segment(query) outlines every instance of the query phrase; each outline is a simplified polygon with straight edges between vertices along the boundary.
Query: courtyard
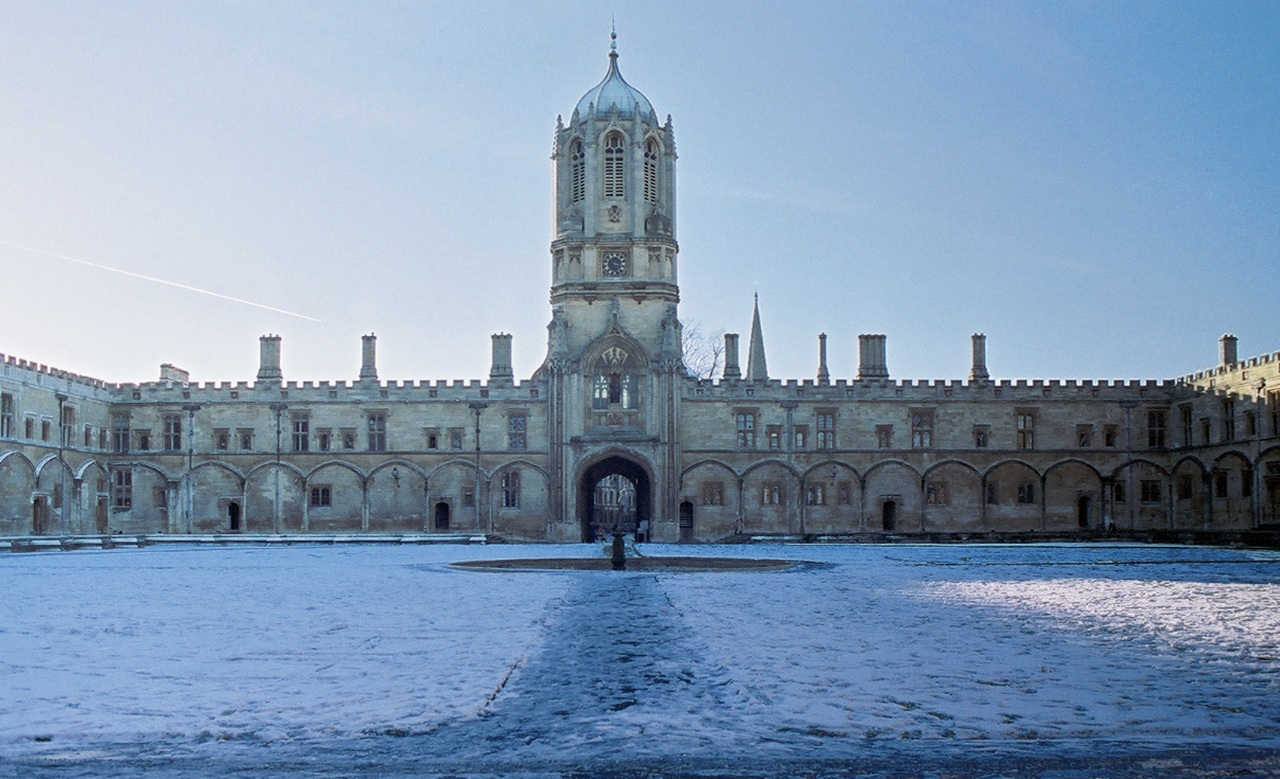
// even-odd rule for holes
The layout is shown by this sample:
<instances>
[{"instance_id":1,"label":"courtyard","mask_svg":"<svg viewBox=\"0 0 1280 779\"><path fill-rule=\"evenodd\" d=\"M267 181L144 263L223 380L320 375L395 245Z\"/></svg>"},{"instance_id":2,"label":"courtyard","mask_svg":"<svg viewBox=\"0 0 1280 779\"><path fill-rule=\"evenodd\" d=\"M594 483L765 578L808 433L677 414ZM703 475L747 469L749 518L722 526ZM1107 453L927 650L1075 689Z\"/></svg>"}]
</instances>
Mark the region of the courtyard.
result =
<instances>
[{"instance_id":1,"label":"courtyard","mask_svg":"<svg viewBox=\"0 0 1280 779\"><path fill-rule=\"evenodd\" d=\"M787 570L741 572L473 570L451 563L486 559L595 557L600 546L298 545L183 546L3 555L0 576L6 600L0 627L0 777L191 776L827 776L906 777L1280 776L1280 552L1200 547L1103 545L767 545L638 547L641 555L774 558L797 561Z\"/></svg>"}]
</instances>

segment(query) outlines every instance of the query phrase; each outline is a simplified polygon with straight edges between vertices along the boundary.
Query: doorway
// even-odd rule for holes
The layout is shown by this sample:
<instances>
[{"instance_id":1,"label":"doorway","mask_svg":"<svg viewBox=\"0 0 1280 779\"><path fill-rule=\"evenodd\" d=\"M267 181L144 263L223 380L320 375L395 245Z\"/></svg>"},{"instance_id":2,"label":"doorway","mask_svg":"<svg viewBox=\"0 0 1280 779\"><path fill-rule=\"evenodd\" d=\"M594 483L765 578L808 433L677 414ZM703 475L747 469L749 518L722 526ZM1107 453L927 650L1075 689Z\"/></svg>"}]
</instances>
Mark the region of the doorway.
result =
<instances>
[{"instance_id":1,"label":"doorway","mask_svg":"<svg viewBox=\"0 0 1280 779\"><path fill-rule=\"evenodd\" d=\"M1077 503L1077 513L1078 527L1081 529L1087 529L1090 525L1090 517L1091 501L1090 497L1086 495L1078 496Z\"/></svg>"},{"instance_id":2,"label":"doorway","mask_svg":"<svg viewBox=\"0 0 1280 779\"><path fill-rule=\"evenodd\" d=\"M43 496L38 496L34 498L32 506L32 535L43 535L47 533L48 527L49 511L47 498Z\"/></svg>"},{"instance_id":3,"label":"doorway","mask_svg":"<svg viewBox=\"0 0 1280 779\"><path fill-rule=\"evenodd\" d=\"M100 496L97 500L95 515L95 529L97 533L104 534L108 532L108 513L107 498Z\"/></svg>"},{"instance_id":4,"label":"doorway","mask_svg":"<svg viewBox=\"0 0 1280 779\"><path fill-rule=\"evenodd\" d=\"M232 532L239 532L241 529L241 508L238 502L230 502L227 509L228 513L229 529Z\"/></svg>"},{"instance_id":5,"label":"doorway","mask_svg":"<svg viewBox=\"0 0 1280 779\"><path fill-rule=\"evenodd\" d=\"M896 511L897 505L895 500L887 500L883 503L882 510L882 527L884 531L894 531L896 527Z\"/></svg>"},{"instance_id":6,"label":"doorway","mask_svg":"<svg viewBox=\"0 0 1280 779\"><path fill-rule=\"evenodd\" d=\"M685 501L680 504L679 511L679 537L681 542L691 542L694 538L694 506L690 501Z\"/></svg>"},{"instance_id":7,"label":"doorway","mask_svg":"<svg viewBox=\"0 0 1280 779\"><path fill-rule=\"evenodd\" d=\"M638 462L623 456L611 456L586 468L579 480L577 505L581 526L582 542L587 543L606 538L616 532L634 536L642 528L647 528L651 519L651 488L648 473Z\"/></svg>"},{"instance_id":8,"label":"doorway","mask_svg":"<svg viewBox=\"0 0 1280 779\"><path fill-rule=\"evenodd\" d=\"M434 508L434 513L433 526L436 531L447 531L450 526L450 505L444 501L439 501Z\"/></svg>"}]
</instances>

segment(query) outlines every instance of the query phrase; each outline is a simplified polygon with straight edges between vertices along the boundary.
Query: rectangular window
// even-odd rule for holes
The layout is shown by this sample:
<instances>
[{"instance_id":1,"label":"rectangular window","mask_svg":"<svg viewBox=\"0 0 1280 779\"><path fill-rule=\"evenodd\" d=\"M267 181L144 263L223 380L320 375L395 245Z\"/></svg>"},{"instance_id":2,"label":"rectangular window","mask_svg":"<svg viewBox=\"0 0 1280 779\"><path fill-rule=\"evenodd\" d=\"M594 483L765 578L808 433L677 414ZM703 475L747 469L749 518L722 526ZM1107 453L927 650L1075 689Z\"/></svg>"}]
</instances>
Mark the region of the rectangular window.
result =
<instances>
[{"instance_id":1,"label":"rectangular window","mask_svg":"<svg viewBox=\"0 0 1280 779\"><path fill-rule=\"evenodd\" d=\"M910 412L911 418L912 449L925 449L932 448L933 444L934 413L932 409L915 409Z\"/></svg>"},{"instance_id":2,"label":"rectangular window","mask_svg":"<svg viewBox=\"0 0 1280 779\"><path fill-rule=\"evenodd\" d=\"M818 410L816 417L816 443L818 449L832 449L836 447L835 426L835 412L831 410Z\"/></svg>"},{"instance_id":3,"label":"rectangular window","mask_svg":"<svg viewBox=\"0 0 1280 779\"><path fill-rule=\"evenodd\" d=\"M999 493L998 482L994 481L988 481L986 485L985 494L985 502L990 505L999 505Z\"/></svg>"},{"instance_id":4,"label":"rectangular window","mask_svg":"<svg viewBox=\"0 0 1280 779\"><path fill-rule=\"evenodd\" d=\"M1106 425L1104 428L1104 446L1108 448L1116 448L1118 441L1118 428L1114 425Z\"/></svg>"},{"instance_id":5,"label":"rectangular window","mask_svg":"<svg viewBox=\"0 0 1280 779\"><path fill-rule=\"evenodd\" d=\"M1257 421L1257 417L1255 412L1251 410L1243 412L1244 431L1245 436L1250 437L1256 436L1258 432Z\"/></svg>"},{"instance_id":6,"label":"rectangular window","mask_svg":"<svg viewBox=\"0 0 1280 779\"><path fill-rule=\"evenodd\" d=\"M214 429L213 433L215 448L220 451L225 451L229 449L230 441L230 429Z\"/></svg>"},{"instance_id":7,"label":"rectangular window","mask_svg":"<svg viewBox=\"0 0 1280 779\"><path fill-rule=\"evenodd\" d=\"M990 437L990 427L986 425L978 425L973 428L974 442L975 448L984 449L989 447Z\"/></svg>"},{"instance_id":8,"label":"rectangular window","mask_svg":"<svg viewBox=\"0 0 1280 779\"><path fill-rule=\"evenodd\" d=\"M820 484L811 484L806 486L806 505L815 506L825 505L825 493L824 486Z\"/></svg>"},{"instance_id":9,"label":"rectangular window","mask_svg":"<svg viewBox=\"0 0 1280 779\"><path fill-rule=\"evenodd\" d=\"M52 437L52 420L45 418L41 419L41 440L45 442L51 441Z\"/></svg>"},{"instance_id":10,"label":"rectangular window","mask_svg":"<svg viewBox=\"0 0 1280 779\"><path fill-rule=\"evenodd\" d=\"M1211 421L1208 417L1200 419L1201 435L1201 440L1204 445L1209 445L1211 442Z\"/></svg>"},{"instance_id":11,"label":"rectangular window","mask_svg":"<svg viewBox=\"0 0 1280 779\"><path fill-rule=\"evenodd\" d=\"M797 426L794 431L794 449L803 449L807 447L808 435L808 426Z\"/></svg>"},{"instance_id":12,"label":"rectangular window","mask_svg":"<svg viewBox=\"0 0 1280 779\"><path fill-rule=\"evenodd\" d=\"M356 447L356 428L341 428L340 432L342 447L345 450L354 450Z\"/></svg>"},{"instance_id":13,"label":"rectangular window","mask_svg":"<svg viewBox=\"0 0 1280 779\"><path fill-rule=\"evenodd\" d=\"M140 429L135 431L135 435L136 449L139 451L150 451L150 429Z\"/></svg>"},{"instance_id":14,"label":"rectangular window","mask_svg":"<svg viewBox=\"0 0 1280 779\"><path fill-rule=\"evenodd\" d=\"M468 508L475 508L475 499L474 488L468 487L464 489L462 503L463 507Z\"/></svg>"},{"instance_id":15,"label":"rectangular window","mask_svg":"<svg viewBox=\"0 0 1280 779\"><path fill-rule=\"evenodd\" d=\"M775 482L767 482L762 484L761 493L761 504L774 506L781 505L783 501L783 484Z\"/></svg>"},{"instance_id":16,"label":"rectangular window","mask_svg":"<svg viewBox=\"0 0 1280 779\"><path fill-rule=\"evenodd\" d=\"M738 411L736 414L736 423L737 445L740 448L755 448L755 413L747 411Z\"/></svg>"},{"instance_id":17,"label":"rectangular window","mask_svg":"<svg viewBox=\"0 0 1280 779\"><path fill-rule=\"evenodd\" d=\"M132 504L132 471L127 469L113 469L112 474L112 507L119 510L131 509Z\"/></svg>"},{"instance_id":18,"label":"rectangular window","mask_svg":"<svg viewBox=\"0 0 1280 779\"><path fill-rule=\"evenodd\" d=\"M34 417L29 416L25 418L24 425L24 437L29 440L33 440L35 436L35 423L36 421Z\"/></svg>"},{"instance_id":19,"label":"rectangular window","mask_svg":"<svg viewBox=\"0 0 1280 779\"><path fill-rule=\"evenodd\" d=\"M511 413L508 417L508 448L514 450L522 450L527 449L527 415L515 413Z\"/></svg>"},{"instance_id":20,"label":"rectangular window","mask_svg":"<svg viewBox=\"0 0 1280 779\"><path fill-rule=\"evenodd\" d=\"M1231 400L1224 400L1222 404L1223 410L1223 415L1222 438L1223 442L1231 442L1235 440L1235 403Z\"/></svg>"},{"instance_id":21,"label":"rectangular window","mask_svg":"<svg viewBox=\"0 0 1280 779\"><path fill-rule=\"evenodd\" d=\"M440 432L439 428L425 428L424 432L426 439L426 445L428 450L435 450L439 448L440 438Z\"/></svg>"},{"instance_id":22,"label":"rectangular window","mask_svg":"<svg viewBox=\"0 0 1280 779\"><path fill-rule=\"evenodd\" d=\"M152 487L152 494L153 499L152 503L154 508L161 509L167 509L167 490L163 487Z\"/></svg>"},{"instance_id":23,"label":"rectangular window","mask_svg":"<svg viewBox=\"0 0 1280 779\"><path fill-rule=\"evenodd\" d=\"M310 507L317 508L330 507L332 504L332 487L328 485L319 485L311 487L310 496Z\"/></svg>"},{"instance_id":24,"label":"rectangular window","mask_svg":"<svg viewBox=\"0 0 1280 779\"><path fill-rule=\"evenodd\" d=\"M1034 482L1025 482L1020 484L1019 483L1017 501L1020 504L1034 504L1036 501L1036 486Z\"/></svg>"},{"instance_id":25,"label":"rectangular window","mask_svg":"<svg viewBox=\"0 0 1280 779\"><path fill-rule=\"evenodd\" d=\"M1127 500L1126 486L1124 482L1115 482L1112 491L1114 503L1125 503Z\"/></svg>"},{"instance_id":26,"label":"rectangular window","mask_svg":"<svg viewBox=\"0 0 1280 779\"><path fill-rule=\"evenodd\" d=\"M926 503L930 505L947 505L949 501L948 486L946 482L930 482L926 484L925 494L926 496Z\"/></svg>"},{"instance_id":27,"label":"rectangular window","mask_svg":"<svg viewBox=\"0 0 1280 779\"><path fill-rule=\"evenodd\" d=\"M1162 486L1160 480L1142 480L1140 483L1140 501L1144 504L1159 504L1162 500Z\"/></svg>"},{"instance_id":28,"label":"rectangular window","mask_svg":"<svg viewBox=\"0 0 1280 779\"><path fill-rule=\"evenodd\" d=\"M520 504L520 476L518 471L514 469L506 470L501 476L500 483L503 508L518 508Z\"/></svg>"},{"instance_id":29,"label":"rectangular window","mask_svg":"<svg viewBox=\"0 0 1280 779\"><path fill-rule=\"evenodd\" d=\"M1020 410L1015 413L1016 431L1016 448L1020 450L1031 450L1035 448L1035 436L1036 414L1034 410Z\"/></svg>"},{"instance_id":30,"label":"rectangular window","mask_svg":"<svg viewBox=\"0 0 1280 779\"><path fill-rule=\"evenodd\" d=\"M1214 490L1215 498L1224 499L1228 497L1228 475L1226 471L1216 471L1214 474Z\"/></svg>"},{"instance_id":31,"label":"rectangular window","mask_svg":"<svg viewBox=\"0 0 1280 779\"><path fill-rule=\"evenodd\" d=\"M332 434L330 428L321 428L316 431L317 445L318 450L322 452L329 452L332 448Z\"/></svg>"},{"instance_id":32,"label":"rectangular window","mask_svg":"<svg viewBox=\"0 0 1280 779\"><path fill-rule=\"evenodd\" d=\"M1182 446L1189 447L1194 445L1193 428L1193 408L1189 405L1180 406L1180 411L1182 434Z\"/></svg>"},{"instance_id":33,"label":"rectangular window","mask_svg":"<svg viewBox=\"0 0 1280 779\"><path fill-rule=\"evenodd\" d=\"M1280 436L1280 390L1273 390L1268 393L1267 398L1267 404L1270 412L1271 422L1271 430L1273 436Z\"/></svg>"},{"instance_id":34,"label":"rectangular window","mask_svg":"<svg viewBox=\"0 0 1280 779\"><path fill-rule=\"evenodd\" d=\"M164 450L169 451L177 451L181 450L182 444L182 420L180 415L173 414L163 416L163 440Z\"/></svg>"},{"instance_id":35,"label":"rectangular window","mask_svg":"<svg viewBox=\"0 0 1280 779\"><path fill-rule=\"evenodd\" d=\"M242 428L237 430L237 439L239 449L243 451L251 451L253 448L253 430Z\"/></svg>"},{"instance_id":36,"label":"rectangular window","mask_svg":"<svg viewBox=\"0 0 1280 779\"><path fill-rule=\"evenodd\" d=\"M94 429L92 425L84 425L83 430L83 447L87 449L93 447L93 435Z\"/></svg>"},{"instance_id":37,"label":"rectangular window","mask_svg":"<svg viewBox=\"0 0 1280 779\"><path fill-rule=\"evenodd\" d=\"M770 425L766 427L767 434L767 445L769 449L776 450L781 449L781 427L777 425Z\"/></svg>"},{"instance_id":38,"label":"rectangular window","mask_svg":"<svg viewBox=\"0 0 1280 779\"><path fill-rule=\"evenodd\" d=\"M112 445L114 453L128 453L130 449L130 417L127 415L113 415L112 420Z\"/></svg>"},{"instance_id":39,"label":"rectangular window","mask_svg":"<svg viewBox=\"0 0 1280 779\"><path fill-rule=\"evenodd\" d=\"M705 482L702 487L702 505L713 506L723 505L724 499L724 487L722 482Z\"/></svg>"},{"instance_id":40,"label":"rectangular window","mask_svg":"<svg viewBox=\"0 0 1280 779\"><path fill-rule=\"evenodd\" d=\"M1251 468L1246 468L1241 471L1241 497L1248 498L1252 497L1253 477L1253 472Z\"/></svg>"},{"instance_id":41,"label":"rectangular window","mask_svg":"<svg viewBox=\"0 0 1280 779\"><path fill-rule=\"evenodd\" d=\"M105 451L108 447L108 430L104 427L98 428L98 449Z\"/></svg>"},{"instance_id":42,"label":"rectangular window","mask_svg":"<svg viewBox=\"0 0 1280 779\"><path fill-rule=\"evenodd\" d=\"M2 393L0 396L0 437L7 438L13 438L15 429L15 399L13 395L9 393Z\"/></svg>"},{"instance_id":43,"label":"rectangular window","mask_svg":"<svg viewBox=\"0 0 1280 779\"><path fill-rule=\"evenodd\" d=\"M62 447L72 447L74 443L75 413L74 408L64 405L61 411L59 438Z\"/></svg>"},{"instance_id":44,"label":"rectangular window","mask_svg":"<svg viewBox=\"0 0 1280 779\"><path fill-rule=\"evenodd\" d=\"M1080 448L1090 448L1092 445L1092 425L1077 425L1076 432L1077 446Z\"/></svg>"},{"instance_id":45,"label":"rectangular window","mask_svg":"<svg viewBox=\"0 0 1280 779\"><path fill-rule=\"evenodd\" d=\"M837 503L840 505L851 505L852 501L852 483L847 481L842 481L837 483Z\"/></svg>"},{"instance_id":46,"label":"rectangular window","mask_svg":"<svg viewBox=\"0 0 1280 779\"><path fill-rule=\"evenodd\" d=\"M449 433L450 449L456 450L460 450L463 448L464 438L464 428L449 428Z\"/></svg>"},{"instance_id":47,"label":"rectangular window","mask_svg":"<svg viewBox=\"0 0 1280 779\"><path fill-rule=\"evenodd\" d=\"M374 412L369 414L367 418L368 444L368 451L377 452L387 451L386 424L386 414L379 412Z\"/></svg>"},{"instance_id":48,"label":"rectangular window","mask_svg":"<svg viewBox=\"0 0 1280 779\"><path fill-rule=\"evenodd\" d=\"M877 449L889 449L892 447L893 425L876 425L876 431Z\"/></svg>"},{"instance_id":49,"label":"rectangular window","mask_svg":"<svg viewBox=\"0 0 1280 779\"><path fill-rule=\"evenodd\" d=\"M1165 449L1165 420L1166 414L1164 408L1153 408L1147 410L1147 445L1154 449Z\"/></svg>"},{"instance_id":50,"label":"rectangular window","mask_svg":"<svg viewBox=\"0 0 1280 779\"><path fill-rule=\"evenodd\" d=\"M308 452L310 440L309 421L309 417L302 415L296 415L292 417L292 446L294 452Z\"/></svg>"}]
</instances>

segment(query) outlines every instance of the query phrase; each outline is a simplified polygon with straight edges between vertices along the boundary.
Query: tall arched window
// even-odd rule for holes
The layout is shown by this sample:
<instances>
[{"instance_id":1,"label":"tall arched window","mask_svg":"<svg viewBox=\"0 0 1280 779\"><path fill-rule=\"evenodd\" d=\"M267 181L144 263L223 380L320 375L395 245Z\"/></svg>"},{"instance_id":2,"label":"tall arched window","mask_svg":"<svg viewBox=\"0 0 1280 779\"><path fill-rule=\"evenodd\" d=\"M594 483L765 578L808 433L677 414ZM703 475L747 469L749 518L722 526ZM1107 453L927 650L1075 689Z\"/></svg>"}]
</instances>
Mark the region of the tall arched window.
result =
<instances>
[{"instance_id":1,"label":"tall arched window","mask_svg":"<svg viewBox=\"0 0 1280 779\"><path fill-rule=\"evenodd\" d=\"M649 139L645 145L644 160L644 198L647 203L657 204L659 200L658 189L658 174L659 146L655 140Z\"/></svg>"},{"instance_id":2,"label":"tall arched window","mask_svg":"<svg viewBox=\"0 0 1280 779\"><path fill-rule=\"evenodd\" d=\"M570 162L571 196L571 202L580 202L584 199L585 191L585 155L582 140L576 139L571 143L569 152Z\"/></svg>"},{"instance_id":3,"label":"tall arched window","mask_svg":"<svg viewBox=\"0 0 1280 779\"><path fill-rule=\"evenodd\" d=\"M604 161L603 194L605 198L620 198L625 197L625 186L624 167L625 145L623 137L620 133L611 133L606 138L604 148Z\"/></svg>"},{"instance_id":4,"label":"tall arched window","mask_svg":"<svg viewBox=\"0 0 1280 779\"><path fill-rule=\"evenodd\" d=\"M633 362L623 349L616 347L609 347L596 362L592 382L592 410L603 411L613 409L634 410L639 408L639 377L634 371Z\"/></svg>"}]
</instances>

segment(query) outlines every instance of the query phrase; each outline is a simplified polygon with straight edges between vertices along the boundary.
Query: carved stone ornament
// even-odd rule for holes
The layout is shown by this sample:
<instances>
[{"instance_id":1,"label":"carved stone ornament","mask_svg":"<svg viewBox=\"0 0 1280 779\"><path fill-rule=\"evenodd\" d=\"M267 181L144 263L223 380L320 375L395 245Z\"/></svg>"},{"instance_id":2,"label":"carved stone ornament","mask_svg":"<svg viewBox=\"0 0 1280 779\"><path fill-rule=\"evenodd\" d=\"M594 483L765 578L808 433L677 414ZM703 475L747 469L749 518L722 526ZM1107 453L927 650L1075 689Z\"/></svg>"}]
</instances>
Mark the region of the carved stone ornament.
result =
<instances>
[{"instance_id":1,"label":"carved stone ornament","mask_svg":"<svg viewBox=\"0 0 1280 779\"><path fill-rule=\"evenodd\" d=\"M621 220L621 207L615 204L608 207L608 218L611 223L619 223Z\"/></svg>"}]
</instances>

